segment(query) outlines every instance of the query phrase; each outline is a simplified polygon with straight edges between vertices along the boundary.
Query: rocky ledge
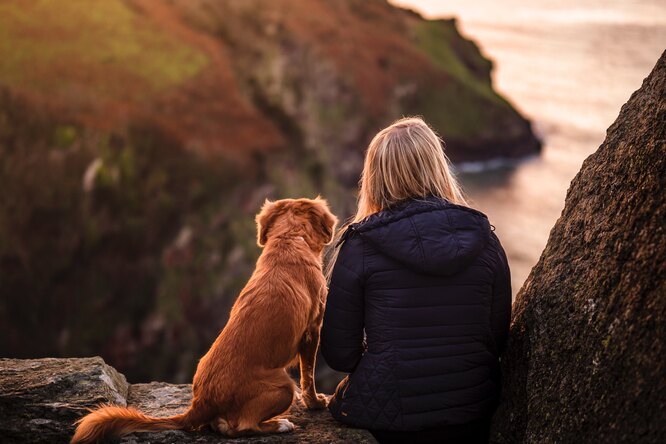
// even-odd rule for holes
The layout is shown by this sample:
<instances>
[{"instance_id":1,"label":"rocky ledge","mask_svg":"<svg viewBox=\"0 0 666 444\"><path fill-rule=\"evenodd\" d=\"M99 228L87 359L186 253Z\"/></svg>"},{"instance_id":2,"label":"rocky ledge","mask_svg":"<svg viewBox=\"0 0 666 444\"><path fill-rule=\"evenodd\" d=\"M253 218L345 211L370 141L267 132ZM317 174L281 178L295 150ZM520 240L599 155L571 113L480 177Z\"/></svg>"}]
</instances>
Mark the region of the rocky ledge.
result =
<instances>
[{"instance_id":1,"label":"rocky ledge","mask_svg":"<svg viewBox=\"0 0 666 444\"><path fill-rule=\"evenodd\" d=\"M124 376L108 365L100 357L86 358L21 360L17 359L0 359L0 440L3 444L16 443L67 443L74 432L73 423L90 409L101 403L112 403L124 406L132 406L150 415L159 416L169 416L185 411L191 399L191 386L186 384L179 385L155 382L147 384L129 384ZM226 439L210 431L196 433L169 431L157 433L139 433L126 436L119 442L128 444L151 443L317 443L376 443L370 433L364 430L348 428L334 421L327 411L307 412L299 403L295 403L287 416L297 425L294 433L235 439Z\"/></svg>"}]
</instances>

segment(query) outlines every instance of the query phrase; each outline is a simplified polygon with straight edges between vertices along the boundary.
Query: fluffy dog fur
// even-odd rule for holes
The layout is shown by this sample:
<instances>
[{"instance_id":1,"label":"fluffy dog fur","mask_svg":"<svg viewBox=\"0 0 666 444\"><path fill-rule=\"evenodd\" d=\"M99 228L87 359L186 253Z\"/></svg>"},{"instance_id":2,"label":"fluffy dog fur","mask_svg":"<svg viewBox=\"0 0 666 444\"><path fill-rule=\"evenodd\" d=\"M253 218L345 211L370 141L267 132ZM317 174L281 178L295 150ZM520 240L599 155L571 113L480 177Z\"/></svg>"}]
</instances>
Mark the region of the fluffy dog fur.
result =
<instances>
[{"instance_id":1,"label":"fluffy dog fur","mask_svg":"<svg viewBox=\"0 0 666 444\"><path fill-rule=\"evenodd\" d=\"M90 443L103 441L137 431L153 431L173 429L196 430L206 425L230 437L245 435L292 431L295 426L286 419L273 419L289 409L294 399L295 384L284 369L300 360L302 400L308 409L320 409L326 406L326 397L316 393L313 375L326 294L326 283L322 273L322 249L331 241L337 220L330 211L325 200L319 199L287 199L274 202L267 201L256 218L258 229L258 244L264 248L253 274L232 308L229 321L198 365L193 382L193 397L191 406L185 413L168 418L152 418L130 408L105 406L93 411L79 421L72 443Z\"/></svg>"}]
</instances>

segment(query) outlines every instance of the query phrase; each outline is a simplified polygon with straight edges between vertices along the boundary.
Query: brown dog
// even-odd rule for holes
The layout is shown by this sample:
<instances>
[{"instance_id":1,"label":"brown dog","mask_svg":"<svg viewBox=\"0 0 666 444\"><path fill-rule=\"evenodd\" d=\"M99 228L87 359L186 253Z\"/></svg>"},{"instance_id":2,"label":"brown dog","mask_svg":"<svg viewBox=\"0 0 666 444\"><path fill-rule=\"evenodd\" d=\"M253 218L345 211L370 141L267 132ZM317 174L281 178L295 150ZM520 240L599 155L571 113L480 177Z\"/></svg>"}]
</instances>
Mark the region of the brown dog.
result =
<instances>
[{"instance_id":1,"label":"brown dog","mask_svg":"<svg viewBox=\"0 0 666 444\"><path fill-rule=\"evenodd\" d=\"M289 410L294 398L295 384L284 369L300 360L302 400L309 409L326 408L325 396L316 393L313 375L326 294L326 283L322 273L322 249L331 241L337 220L330 211L325 200L317 199L288 199L265 203L256 220L258 228L258 244L264 247L253 274L232 308L229 321L199 364L193 380L193 397L191 406L185 413L167 418L149 417L131 408L104 406L90 413L79 421L72 443L89 443L102 441L137 431L153 431L173 429L196 430L208 424L229 437L244 435L292 431L295 426L286 419L272 419Z\"/></svg>"}]
</instances>

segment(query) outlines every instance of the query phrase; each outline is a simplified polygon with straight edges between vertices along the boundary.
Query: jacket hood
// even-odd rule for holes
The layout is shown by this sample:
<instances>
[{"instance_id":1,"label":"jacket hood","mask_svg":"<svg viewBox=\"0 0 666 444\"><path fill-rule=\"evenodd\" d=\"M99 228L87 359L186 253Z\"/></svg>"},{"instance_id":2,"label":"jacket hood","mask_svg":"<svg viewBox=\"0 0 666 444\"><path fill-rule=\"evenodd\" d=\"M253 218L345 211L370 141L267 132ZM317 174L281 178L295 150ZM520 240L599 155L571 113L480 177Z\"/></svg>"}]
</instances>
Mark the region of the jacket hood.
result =
<instances>
[{"instance_id":1,"label":"jacket hood","mask_svg":"<svg viewBox=\"0 0 666 444\"><path fill-rule=\"evenodd\" d=\"M388 209L375 214L358 223L351 225L343 238L355 232L371 243L379 251L416 272L434 275L449 275L454 274L467 267L481 252L490 238L491 228L487 217L479 211L466 207L453 204L441 198L429 197L422 200L412 199L400 202Z\"/></svg>"}]
</instances>

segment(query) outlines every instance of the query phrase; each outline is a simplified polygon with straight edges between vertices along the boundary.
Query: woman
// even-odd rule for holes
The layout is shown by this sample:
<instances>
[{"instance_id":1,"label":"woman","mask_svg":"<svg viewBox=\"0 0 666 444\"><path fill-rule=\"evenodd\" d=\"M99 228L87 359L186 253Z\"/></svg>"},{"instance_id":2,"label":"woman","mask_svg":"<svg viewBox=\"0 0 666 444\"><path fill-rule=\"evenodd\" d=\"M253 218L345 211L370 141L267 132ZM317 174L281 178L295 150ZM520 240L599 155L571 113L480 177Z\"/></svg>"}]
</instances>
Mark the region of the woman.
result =
<instances>
[{"instance_id":1,"label":"woman","mask_svg":"<svg viewBox=\"0 0 666 444\"><path fill-rule=\"evenodd\" d=\"M358 210L352 221L340 230L338 244L329 267L330 286L321 335L321 353L331 368L350 374L339 385L328 407L336 419L351 426L370 429L380 442L487 442L489 422L498 399L500 386L499 359L508 332L511 310L510 274L505 253L485 215L467 206L460 188L452 174L440 140L424 121L418 118L406 118L397 121L377 134L368 146L360 187Z\"/></svg>"}]
</instances>

